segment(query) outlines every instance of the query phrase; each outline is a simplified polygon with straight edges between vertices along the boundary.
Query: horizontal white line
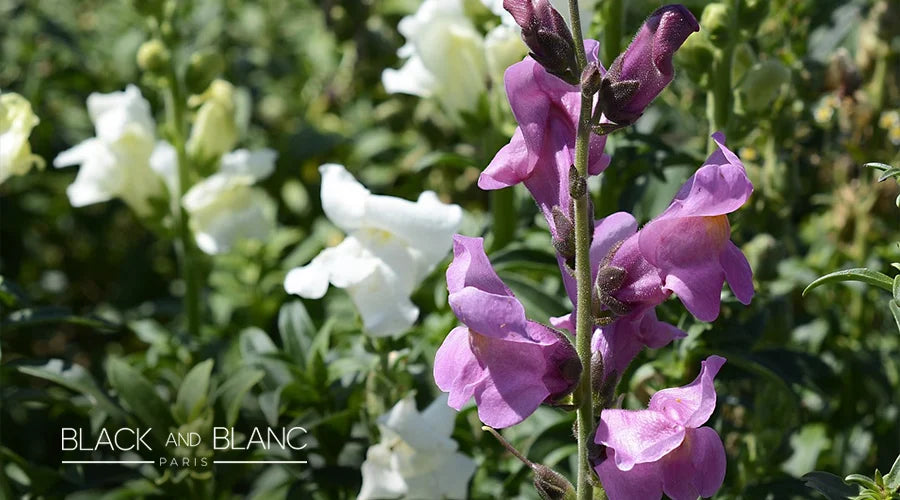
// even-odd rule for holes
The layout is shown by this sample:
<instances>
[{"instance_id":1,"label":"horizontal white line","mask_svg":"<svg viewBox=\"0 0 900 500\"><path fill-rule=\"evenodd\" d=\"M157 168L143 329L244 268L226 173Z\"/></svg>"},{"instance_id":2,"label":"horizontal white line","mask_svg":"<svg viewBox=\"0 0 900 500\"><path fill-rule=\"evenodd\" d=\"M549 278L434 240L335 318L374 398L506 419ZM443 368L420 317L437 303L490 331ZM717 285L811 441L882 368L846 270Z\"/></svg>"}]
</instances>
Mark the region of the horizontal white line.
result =
<instances>
[{"instance_id":1,"label":"horizontal white line","mask_svg":"<svg viewBox=\"0 0 900 500\"><path fill-rule=\"evenodd\" d=\"M116 460L104 461L100 460L94 461L89 460L87 461L82 461L64 460L60 462L63 464L151 464L155 462L151 461L129 460Z\"/></svg>"},{"instance_id":2,"label":"horizontal white line","mask_svg":"<svg viewBox=\"0 0 900 500\"><path fill-rule=\"evenodd\" d=\"M266 460L244 461L217 460L212 460L214 464L307 464L307 461L288 461Z\"/></svg>"}]
</instances>

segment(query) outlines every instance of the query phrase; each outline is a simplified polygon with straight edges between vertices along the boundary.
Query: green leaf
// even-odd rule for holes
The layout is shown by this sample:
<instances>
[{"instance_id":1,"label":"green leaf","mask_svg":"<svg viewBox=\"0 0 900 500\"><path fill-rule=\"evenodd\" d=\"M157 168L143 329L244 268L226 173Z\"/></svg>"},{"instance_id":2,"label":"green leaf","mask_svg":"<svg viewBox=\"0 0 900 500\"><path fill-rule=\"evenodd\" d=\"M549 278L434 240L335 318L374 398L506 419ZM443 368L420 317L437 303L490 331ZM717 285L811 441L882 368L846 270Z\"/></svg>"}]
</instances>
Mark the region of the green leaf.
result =
<instances>
[{"instance_id":1,"label":"green leaf","mask_svg":"<svg viewBox=\"0 0 900 500\"><path fill-rule=\"evenodd\" d=\"M193 367L183 380L177 394L175 406L173 412L180 422L187 423L195 419L200 413L203 408L207 404L210 378L214 362L211 358L200 363Z\"/></svg>"},{"instance_id":2,"label":"green leaf","mask_svg":"<svg viewBox=\"0 0 900 500\"><path fill-rule=\"evenodd\" d=\"M891 311L897 325L898 329L900 329L900 300L895 300L889 301L889 307Z\"/></svg>"},{"instance_id":3,"label":"green leaf","mask_svg":"<svg viewBox=\"0 0 900 500\"><path fill-rule=\"evenodd\" d=\"M87 370L77 364L72 364L66 367L66 361L59 359L51 359L46 364L38 366L19 366L17 370L22 373L40 378L56 383L86 396L93 403L110 415L124 421L125 414L97 385Z\"/></svg>"},{"instance_id":4,"label":"green leaf","mask_svg":"<svg viewBox=\"0 0 900 500\"><path fill-rule=\"evenodd\" d=\"M120 358L110 357L107 363L107 376L110 384L116 391L119 399L127 404L136 418L147 425L162 431L169 429L173 424L170 412L166 404L157 393L152 383L148 380L136 369Z\"/></svg>"},{"instance_id":5,"label":"green leaf","mask_svg":"<svg viewBox=\"0 0 900 500\"><path fill-rule=\"evenodd\" d=\"M864 268L855 268L834 272L821 277L809 284L803 292L804 296L811 290L821 285L829 283L848 281L857 281L869 284L883 289L892 293L892 280L885 274Z\"/></svg>"},{"instance_id":6,"label":"green leaf","mask_svg":"<svg viewBox=\"0 0 900 500\"><path fill-rule=\"evenodd\" d=\"M846 483L850 483L857 484L867 489L873 490L877 490L878 486L873 479L868 477L861 474L851 474L846 476L844 480Z\"/></svg>"},{"instance_id":7,"label":"green leaf","mask_svg":"<svg viewBox=\"0 0 900 500\"><path fill-rule=\"evenodd\" d=\"M845 484L840 477L830 473L821 471L813 471L804 475L803 478L807 487L817 490L829 500L845 500L858 494L858 488Z\"/></svg>"},{"instance_id":8,"label":"green leaf","mask_svg":"<svg viewBox=\"0 0 900 500\"><path fill-rule=\"evenodd\" d=\"M895 300L900 301L900 274L896 274L894 278L893 283L893 295Z\"/></svg>"},{"instance_id":9,"label":"green leaf","mask_svg":"<svg viewBox=\"0 0 900 500\"><path fill-rule=\"evenodd\" d=\"M891 469L884 477L884 482L887 489L891 492L895 492L900 491L900 456L899 454Z\"/></svg>"},{"instance_id":10,"label":"green leaf","mask_svg":"<svg viewBox=\"0 0 900 500\"><path fill-rule=\"evenodd\" d=\"M62 323L83 326L99 330L108 331L118 330L119 325L99 318L87 317L75 315L65 308L51 306L21 309L13 312L1 323L0 327L5 333L22 328L51 324L57 324Z\"/></svg>"},{"instance_id":11,"label":"green leaf","mask_svg":"<svg viewBox=\"0 0 900 500\"><path fill-rule=\"evenodd\" d=\"M268 391L261 394L258 398L260 409L265 417L269 426L274 427L278 425L280 405L280 396L282 389L281 387L273 391Z\"/></svg>"},{"instance_id":12,"label":"green leaf","mask_svg":"<svg viewBox=\"0 0 900 500\"><path fill-rule=\"evenodd\" d=\"M315 331L314 325L303 304L299 299L282 306L279 312L278 325L283 347L290 357L298 362L301 366L305 364L306 355L309 353Z\"/></svg>"},{"instance_id":13,"label":"green leaf","mask_svg":"<svg viewBox=\"0 0 900 500\"><path fill-rule=\"evenodd\" d=\"M251 388L262 379L265 374L262 370L247 368L242 368L223 383L216 392L214 399L221 402L225 409L226 415L226 425L231 426L236 422L244 397Z\"/></svg>"}]
</instances>

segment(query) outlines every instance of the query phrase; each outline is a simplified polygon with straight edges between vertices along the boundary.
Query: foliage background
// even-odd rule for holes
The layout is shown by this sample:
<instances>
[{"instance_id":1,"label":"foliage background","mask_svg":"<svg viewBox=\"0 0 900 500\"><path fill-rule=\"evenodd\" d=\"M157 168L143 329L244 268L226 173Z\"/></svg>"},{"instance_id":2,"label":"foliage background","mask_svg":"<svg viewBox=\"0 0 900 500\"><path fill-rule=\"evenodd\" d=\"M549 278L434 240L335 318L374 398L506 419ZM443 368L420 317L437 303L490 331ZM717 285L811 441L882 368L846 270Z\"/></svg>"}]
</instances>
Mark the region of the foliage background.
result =
<instances>
[{"instance_id":1,"label":"foliage background","mask_svg":"<svg viewBox=\"0 0 900 500\"><path fill-rule=\"evenodd\" d=\"M178 58L207 47L226 55L226 79L250 91L254 106L243 144L278 150L277 171L263 185L279 202L280 232L265 244L250 244L206 264L208 320L200 339L180 334L180 284L171 247L118 201L73 210L64 194L76 171L49 168L0 185L0 260L2 315L0 382L0 492L37 498L154 495L350 498L360 490L359 466L377 434L373 420L412 389L422 408L437 394L430 374L434 351L454 324L440 266L413 297L421 312L418 326L399 339L375 340L362 335L355 311L343 291L331 290L324 300L299 302L284 295L283 274L341 238L318 207L318 164L345 163L373 192L412 198L429 188L468 212L461 233L491 237L488 195L474 186L479 172L513 131L511 117L491 121L488 108L466 126L455 125L430 99L386 94L379 80L383 68L399 67L397 21L417 8L417 1L205 0L180 5L182 45ZM900 340L882 291L860 285L834 285L800 296L808 282L834 269L865 266L888 273L900 254L896 184L876 182L877 173L860 165L872 161L897 164L900 123L881 118L900 107L897 2L774 0L759 19L742 19L744 61L779 61L791 74L770 106L754 111L742 109L739 97L728 131L757 188L751 202L731 218L734 240L750 258L758 294L749 308L726 299L720 318L710 326L697 323L673 301L659 311L691 334L672 347L642 354L623 379L627 406L644 405L653 390L690 381L704 356L717 352L730 360L718 378L720 402L711 422L724 439L730 463L720 498L817 498L798 477L816 468L841 475L889 469L900 448ZM92 133L83 103L90 91L111 92L142 79L133 56L146 37L145 21L129 1L6 0L0 3L0 88L25 95L42 121L30 137L33 150L48 160ZM218 425L301 425L311 430L308 468L243 466L192 471L59 466L58 428L129 423L192 430ZM704 82L695 60L675 61L684 70L638 124L608 141L613 163L602 184L591 187L599 216L628 209L644 222L660 211L705 156L708 127ZM524 190L516 190L517 230L515 241L490 257L536 321L568 311L544 224ZM472 497L534 497L527 471L483 432L472 409L460 413L454 437L479 466L471 486ZM568 471L575 453L570 415L544 408L505 435L532 459ZM622 46L657 2L626 2ZM480 23L490 18L478 1L468 5ZM144 90L155 110L162 110L161 96ZM700 17L705 1L685 2Z\"/></svg>"}]
</instances>

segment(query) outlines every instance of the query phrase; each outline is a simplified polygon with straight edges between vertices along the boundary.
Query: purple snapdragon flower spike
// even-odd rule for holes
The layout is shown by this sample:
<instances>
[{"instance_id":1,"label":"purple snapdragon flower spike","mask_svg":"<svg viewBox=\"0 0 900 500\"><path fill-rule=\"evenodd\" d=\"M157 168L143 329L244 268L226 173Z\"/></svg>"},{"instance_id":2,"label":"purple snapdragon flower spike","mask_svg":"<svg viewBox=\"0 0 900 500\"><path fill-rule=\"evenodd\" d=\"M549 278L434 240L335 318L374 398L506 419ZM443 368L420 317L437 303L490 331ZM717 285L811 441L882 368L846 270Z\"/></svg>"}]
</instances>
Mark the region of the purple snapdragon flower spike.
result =
<instances>
[{"instance_id":1,"label":"purple snapdragon flower spike","mask_svg":"<svg viewBox=\"0 0 900 500\"><path fill-rule=\"evenodd\" d=\"M691 384L681 387L662 390L652 396L647 410L630 410L608 409L601 414L595 441L606 446L606 457L595 468L610 500L659 499L664 493L674 500L695 500L698 496L710 497L720 488L725 476L726 458L722 441L712 428L703 426L715 410L716 396L713 379L725 361L721 356L711 356L702 362L701 372Z\"/></svg>"},{"instance_id":2,"label":"purple snapdragon flower spike","mask_svg":"<svg viewBox=\"0 0 900 500\"><path fill-rule=\"evenodd\" d=\"M552 6L549 0L503 0L503 6L512 16L521 29L522 33L522 39L529 48L531 57L541 65L550 73L571 84L578 84L580 76L576 59L575 47L573 37L560 13Z\"/></svg>"},{"instance_id":3,"label":"purple snapdragon flower spike","mask_svg":"<svg viewBox=\"0 0 900 500\"><path fill-rule=\"evenodd\" d=\"M554 238L560 239L552 211L555 206L560 208L566 216L571 217L571 198L569 186L569 169L574 162L575 140L580 110L581 95L577 87L566 83L551 75L530 56L511 66L505 72L505 85L511 108L518 124L511 141L498 152L479 178L478 187L487 190L501 189L524 182L547 220ZM591 175L600 174L608 165L611 159L604 153L605 137L592 135L589 142L588 170ZM585 50L590 61L596 61L599 44L593 40L585 40Z\"/></svg>"},{"instance_id":4,"label":"purple snapdragon flower spike","mask_svg":"<svg viewBox=\"0 0 900 500\"><path fill-rule=\"evenodd\" d=\"M685 6L676 4L661 7L651 14L626 50L616 58L606 74L604 83L601 87L601 98L604 103L604 113L608 119L618 124L626 125L634 122L654 99L674 78L672 59L675 52L684 42L691 33L699 31L700 27L695 17Z\"/></svg>"},{"instance_id":5,"label":"purple snapdragon flower spike","mask_svg":"<svg viewBox=\"0 0 900 500\"><path fill-rule=\"evenodd\" d=\"M720 132L713 135L718 148L698 171L683 185L668 208L639 231L624 241L610 262L611 266L623 268L627 276L614 297L634 310L655 306L674 292L690 312L699 320L710 322L717 318L720 306L720 294L723 283L727 281L737 299L747 305L753 297L752 271L746 258L730 239L730 226L726 215L740 208L752 193L753 187L739 158L724 145L724 135Z\"/></svg>"},{"instance_id":6,"label":"purple snapdragon flower spike","mask_svg":"<svg viewBox=\"0 0 900 500\"><path fill-rule=\"evenodd\" d=\"M450 393L448 405L458 410L474 396L481 421L497 429L517 424L533 413L542 402L553 402L568 394L578 382L581 366L574 348L564 336L541 324L526 319L524 308L494 271L484 251L482 239L455 235L454 240L454 258L446 273L450 306L464 325L453 329L437 351L434 368L435 381L441 390Z\"/></svg>"}]
</instances>

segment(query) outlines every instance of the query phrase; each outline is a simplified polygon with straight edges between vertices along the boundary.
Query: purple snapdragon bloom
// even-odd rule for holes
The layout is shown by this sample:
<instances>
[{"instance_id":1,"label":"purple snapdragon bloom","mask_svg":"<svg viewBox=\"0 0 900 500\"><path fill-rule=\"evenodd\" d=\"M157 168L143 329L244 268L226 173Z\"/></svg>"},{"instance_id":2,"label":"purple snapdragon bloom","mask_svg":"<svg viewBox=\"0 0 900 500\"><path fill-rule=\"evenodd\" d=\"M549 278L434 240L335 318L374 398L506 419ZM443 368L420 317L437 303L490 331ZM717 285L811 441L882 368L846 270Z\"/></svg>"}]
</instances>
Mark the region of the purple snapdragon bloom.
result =
<instances>
[{"instance_id":1,"label":"purple snapdragon bloom","mask_svg":"<svg viewBox=\"0 0 900 500\"><path fill-rule=\"evenodd\" d=\"M700 27L696 19L690 11L682 5L668 5L659 8L651 14L626 50L616 58L606 74L604 83L601 87L601 98L604 102L604 113L608 119L618 124L626 125L632 123L639 118L646 108L655 98L674 78L672 59L675 52L684 42L691 33L699 31Z\"/></svg>"},{"instance_id":2,"label":"purple snapdragon bloom","mask_svg":"<svg viewBox=\"0 0 900 500\"><path fill-rule=\"evenodd\" d=\"M578 382L581 366L574 348L563 335L539 323L527 320L523 306L494 271L484 251L482 239L455 235L454 240L454 258L446 273L450 306L463 325L452 330L436 353L434 368L435 381L441 390L450 393L448 405L458 410L474 396L481 421L497 429L517 424L533 413L542 402L553 402L568 394Z\"/></svg>"},{"instance_id":3,"label":"purple snapdragon bloom","mask_svg":"<svg viewBox=\"0 0 900 500\"><path fill-rule=\"evenodd\" d=\"M713 379L726 360L718 356L711 356L702 362L701 372L690 385L662 390L653 395L646 410L607 409L601 414L595 441L606 446L606 456L595 468L610 500L659 499L664 493L674 500L694 500L699 496L710 497L722 486L726 469L726 454L721 440L713 428L702 426L715 410L716 396Z\"/></svg>"},{"instance_id":4,"label":"purple snapdragon bloom","mask_svg":"<svg viewBox=\"0 0 900 500\"><path fill-rule=\"evenodd\" d=\"M720 306L720 294L723 283L727 281L738 300L746 305L753 297L752 271L747 260L740 250L730 239L730 226L726 215L740 208L752 193L753 187L739 158L724 145L724 134L717 133L712 136L718 147L699 170L684 184L667 209L636 233L624 241L611 260L610 265L625 270L625 279L613 296L634 311L652 307L662 302L674 292L690 312L701 321L711 322L717 318Z\"/></svg>"},{"instance_id":5,"label":"purple snapdragon bloom","mask_svg":"<svg viewBox=\"0 0 900 500\"><path fill-rule=\"evenodd\" d=\"M571 217L571 197L569 187L569 169L574 164L575 142L581 102L581 95L578 87L566 83L550 74L530 56L511 66L505 72L505 85L510 105L518 126L510 142L500 150L479 178L478 185L483 190L501 189L523 182L531 193L548 222L554 239L560 238L553 215L553 207L558 207L567 217ZM599 174L607 167L611 159L604 153L605 137L592 135L589 142L588 170L591 175ZM596 61L599 44L593 40L585 40L585 50L590 61Z\"/></svg>"}]
</instances>

